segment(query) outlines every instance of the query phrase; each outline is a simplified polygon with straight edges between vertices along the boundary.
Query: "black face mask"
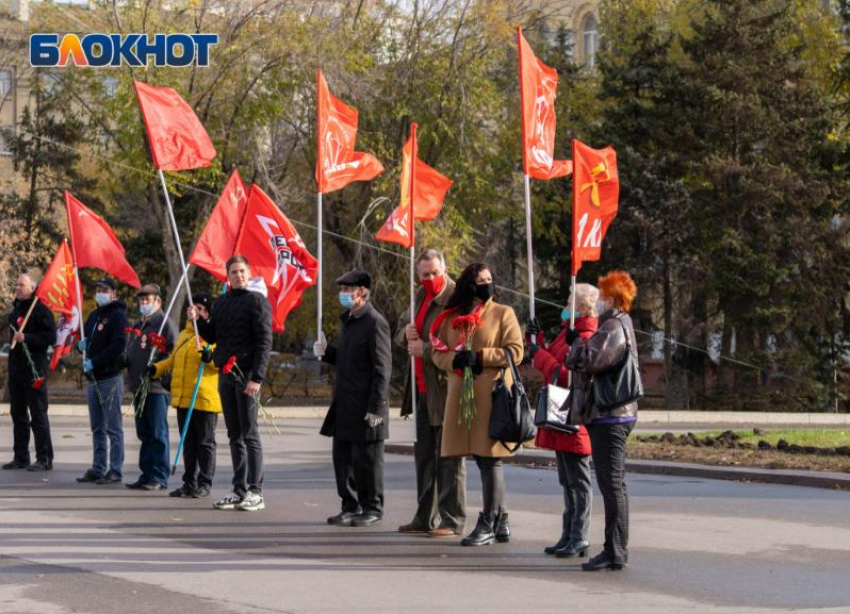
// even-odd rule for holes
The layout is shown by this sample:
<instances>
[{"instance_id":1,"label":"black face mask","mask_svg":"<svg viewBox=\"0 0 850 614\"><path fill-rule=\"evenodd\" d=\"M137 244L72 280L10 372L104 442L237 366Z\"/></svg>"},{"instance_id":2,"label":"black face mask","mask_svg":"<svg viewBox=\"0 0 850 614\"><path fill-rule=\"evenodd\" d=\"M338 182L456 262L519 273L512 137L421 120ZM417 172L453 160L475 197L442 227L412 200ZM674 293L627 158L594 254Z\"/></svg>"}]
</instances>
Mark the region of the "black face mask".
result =
<instances>
[{"instance_id":1,"label":"black face mask","mask_svg":"<svg viewBox=\"0 0 850 614\"><path fill-rule=\"evenodd\" d=\"M486 303L490 299L493 297L494 291L494 282L482 284L476 284L474 292L475 297Z\"/></svg>"}]
</instances>

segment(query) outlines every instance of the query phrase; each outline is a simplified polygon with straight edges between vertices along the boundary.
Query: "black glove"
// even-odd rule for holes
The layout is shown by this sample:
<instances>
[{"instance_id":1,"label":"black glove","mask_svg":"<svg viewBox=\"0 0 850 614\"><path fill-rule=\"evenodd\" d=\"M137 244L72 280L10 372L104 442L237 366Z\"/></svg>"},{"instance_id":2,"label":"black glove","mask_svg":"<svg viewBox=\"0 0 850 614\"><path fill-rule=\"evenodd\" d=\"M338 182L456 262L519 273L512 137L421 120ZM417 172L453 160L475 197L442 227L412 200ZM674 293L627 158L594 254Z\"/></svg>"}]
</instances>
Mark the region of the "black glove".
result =
<instances>
[{"instance_id":1,"label":"black glove","mask_svg":"<svg viewBox=\"0 0 850 614\"><path fill-rule=\"evenodd\" d=\"M154 379L156 374L156 365L152 364L148 366L146 370L146 374L151 378L149 379Z\"/></svg>"},{"instance_id":2,"label":"black glove","mask_svg":"<svg viewBox=\"0 0 850 614\"><path fill-rule=\"evenodd\" d=\"M530 344L528 347L528 356L530 360L533 360L534 356L537 352L537 351L541 349L539 345L535 344Z\"/></svg>"},{"instance_id":3,"label":"black glove","mask_svg":"<svg viewBox=\"0 0 850 614\"><path fill-rule=\"evenodd\" d=\"M535 338L540 331L540 326L538 321L536 318L532 318L528 323L526 328L526 332L531 338Z\"/></svg>"},{"instance_id":4,"label":"black glove","mask_svg":"<svg viewBox=\"0 0 850 614\"><path fill-rule=\"evenodd\" d=\"M475 376L480 375L483 371L483 353L480 351L475 353L475 362L472 367L472 371Z\"/></svg>"},{"instance_id":5,"label":"black glove","mask_svg":"<svg viewBox=\"0 0 850 614\"><path fill-rule=\"evenodd\" d=\"M452 369L462 369L468 367L473 368L476 363L476 353L470 350L464 350L460 352L457 352L453 360L452 365Z\"/></svg>"},{"instance_id":6,"label":"black glove","mask_svg":"<svg viewBox=\"0 0 850 614\"><path fill-rule=\"evenodd\" d=\"M212 358L212 352L209 347L203 347L199 352L200 357L202 361L207 364L211 362Z\"/></svg>"},{"instance_id":7,"label":"black glove","mask_svg":"<svg viewBox=\"0 0 850 614\"><path fill-rule=\"evenodd\" d=\"M574 329L568 328L565 337L567 344L572 345L578 338L579 340L580 336Z\"/></svg>"}]
</instances>

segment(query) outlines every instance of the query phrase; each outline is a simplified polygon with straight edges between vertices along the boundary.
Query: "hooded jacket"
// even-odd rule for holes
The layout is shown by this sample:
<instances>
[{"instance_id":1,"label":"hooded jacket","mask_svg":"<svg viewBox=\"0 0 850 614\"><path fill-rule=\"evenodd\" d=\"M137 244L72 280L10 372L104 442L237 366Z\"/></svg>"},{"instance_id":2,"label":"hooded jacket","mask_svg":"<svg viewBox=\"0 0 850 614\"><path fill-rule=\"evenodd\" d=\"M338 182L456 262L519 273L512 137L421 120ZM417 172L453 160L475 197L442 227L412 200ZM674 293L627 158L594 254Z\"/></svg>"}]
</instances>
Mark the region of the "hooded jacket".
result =
<instances>
[{"instance_id":1,"label":"hooded jacket","mask_svg":"<svg viewBox=\"0 0 850 614\"><path fill-rule=\"evenodd\" d=\"M128 326L125 303L117 299L108 304L98 308L92 312L86 320L84 327L85 337L87 341L86 357L92 361L93 369L92 374L95 380L107 379L119 375L124 367L124 354L127 337L125 330Z\"/></svg>"},{"instance_id":2,"label":"hooded jacket","mask_svg":"<svg viewBox=\"0 0 850 614\"><path fill-rule=\"evenodd\" d=\"M201 356L196 349L194 328L191 321L187 320L186 325L177 338L174 349L165 359L155 363L156 372L153 377L157 379L167 372L172 373L171 384L171 403L174 407L188 409L191 401L201 363ZM218 371L213 363L205 365L194 408L195 410L216 413L220 413L222 409L218 389Z\"/></svg>"}]
</instances>

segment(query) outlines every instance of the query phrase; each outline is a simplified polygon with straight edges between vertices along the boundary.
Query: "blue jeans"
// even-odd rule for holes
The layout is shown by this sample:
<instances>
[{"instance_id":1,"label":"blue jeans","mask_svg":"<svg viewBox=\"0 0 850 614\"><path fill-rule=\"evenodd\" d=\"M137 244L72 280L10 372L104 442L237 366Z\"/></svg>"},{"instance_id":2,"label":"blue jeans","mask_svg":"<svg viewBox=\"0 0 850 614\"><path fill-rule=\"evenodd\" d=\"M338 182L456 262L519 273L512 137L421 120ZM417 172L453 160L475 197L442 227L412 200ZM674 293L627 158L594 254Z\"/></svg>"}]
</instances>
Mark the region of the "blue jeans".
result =
<instances>
[{"instance_id":1,"label":"blue jeans","mask_svg":"<svg viewBox=\"0 0 850 614\"><path fill-rule=\"evenodd\" d=\"M124 445L121 406L123 394L123 379L121 375L97 381L88 381L87 398L93 442L93 453L92 472L97 477L103 477L109 471L121 478L124 459Z\"/></svg>"},{"instance_id":2,"label":"blue jeans","mask_svg":"<svg viewBox=\"0 0 850 614\"><path fill-rule=\"evenodd\" d=\"M138 438L141 442L139 458L139 467L141 471L140 481L147 483L158 483L166 487L170 476L169 447L169 433L167 421L167 414L169 403L169 394L149 394L146 399L144 409L141 414L134 419Z\"/></svg>"}]
</instances>

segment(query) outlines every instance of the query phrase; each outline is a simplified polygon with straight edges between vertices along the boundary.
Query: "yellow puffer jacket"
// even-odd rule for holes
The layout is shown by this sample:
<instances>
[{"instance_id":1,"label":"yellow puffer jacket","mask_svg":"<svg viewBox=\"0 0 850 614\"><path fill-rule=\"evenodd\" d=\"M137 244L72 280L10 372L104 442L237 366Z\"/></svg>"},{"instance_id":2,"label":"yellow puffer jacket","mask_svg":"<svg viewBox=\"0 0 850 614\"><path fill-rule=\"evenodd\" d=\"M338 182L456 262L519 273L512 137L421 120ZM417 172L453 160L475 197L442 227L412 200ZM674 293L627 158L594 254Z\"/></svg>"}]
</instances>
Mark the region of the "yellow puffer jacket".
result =
<instances>
[{"instance_id":1,"label":"yellow puffer jacket","mask_svg":"<svg viewBox=\"0 0 850 614\"><path fill-rule=\"evenodd\" d=\"M172 376L171 389L171 402L174 407L183 408L189 408L201 363L201 359L194 341L194 329L191 322L187 320L186 326L180 333L175 344L173 352L165 359L155 364L156 372L153 378L159 378L165 373L171 371ZM218 389L218 371L212 362L205 365L194 409L201 411L220 413L222 409Z\"/></svg>"}]
</instances>

